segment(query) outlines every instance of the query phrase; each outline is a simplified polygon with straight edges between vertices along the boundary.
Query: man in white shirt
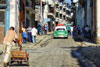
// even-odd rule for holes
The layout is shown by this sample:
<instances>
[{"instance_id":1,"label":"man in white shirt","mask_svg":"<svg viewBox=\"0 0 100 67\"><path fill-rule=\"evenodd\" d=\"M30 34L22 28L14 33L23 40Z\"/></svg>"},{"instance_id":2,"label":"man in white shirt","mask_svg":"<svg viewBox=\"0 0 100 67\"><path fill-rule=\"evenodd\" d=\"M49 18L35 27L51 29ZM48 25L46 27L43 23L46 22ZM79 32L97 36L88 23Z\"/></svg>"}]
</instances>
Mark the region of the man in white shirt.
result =
<instances>
[{"instance_id":1,"label":"man in white shirt","mask_svg":"<svg viewBox=\"0 0 100 67\"><path fill-rule=\"evenodd\" d=\"M31 33L32 31L32 42L35 43L36 43L36 42L37 30L35 27L33 27Z\"/></svg>"}]
</instances>

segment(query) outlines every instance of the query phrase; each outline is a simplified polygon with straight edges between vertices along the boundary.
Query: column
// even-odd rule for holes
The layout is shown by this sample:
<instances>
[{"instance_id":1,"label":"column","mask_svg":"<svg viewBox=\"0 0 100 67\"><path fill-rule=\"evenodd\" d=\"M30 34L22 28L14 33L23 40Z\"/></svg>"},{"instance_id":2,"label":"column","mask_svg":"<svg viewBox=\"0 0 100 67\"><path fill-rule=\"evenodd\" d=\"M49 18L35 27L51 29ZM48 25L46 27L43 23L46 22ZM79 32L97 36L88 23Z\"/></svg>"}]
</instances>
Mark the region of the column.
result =
<instances>
[{"instance_id":1,"label":"column","mask_svg":"<svg viewBox=\"0 0 100 67\"><path fill-rule=\"evenodd\" d=\"M16 18L16 2L15 1L17 0L10 0L10 26L16 27L15 26L16 20L15 22Z\"/></svg>"},{"instance_id":2,"label":"column","mask_svg":"<svg viewBox=\"0 0 100 67\"><path fill-rule=\"evenodd\" d=\"M97 19L96 28L97 32L96 33L97 35L96 40L97 38L97 43L100 43L100 0L97 0L97 5L96 3L97 9L96 7L97 13L96 11L97 15L96 13L97 17L97 18L96 21Z\"/></svg>"}]
</instances>

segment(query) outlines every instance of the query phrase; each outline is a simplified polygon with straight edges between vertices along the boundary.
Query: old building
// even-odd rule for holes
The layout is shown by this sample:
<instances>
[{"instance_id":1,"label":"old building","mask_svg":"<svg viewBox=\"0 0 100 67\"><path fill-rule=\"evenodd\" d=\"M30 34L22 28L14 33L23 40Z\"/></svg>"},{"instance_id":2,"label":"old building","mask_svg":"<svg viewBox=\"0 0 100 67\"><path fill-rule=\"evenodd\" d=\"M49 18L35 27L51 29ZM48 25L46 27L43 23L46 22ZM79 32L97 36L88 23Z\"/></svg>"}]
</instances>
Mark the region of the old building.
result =
<instances>
[{"instance_id":1,"label":"old building","mask_svg":"<svg viewBox=\"0 0 100 67\"><path fill-rule=\"evenodd\" d=\"M25 26L28 27L30 27L28 26L32 27L36 25L35 22L35 2L32 0L25 0Z\"/></svg>"},{"instance_id":2,"label":"old building","mask_svg":"<svg viewBox=\"0 0 100 67\"><path fill-rule=\"evenodd\" d=\"M67 3L64 3L59 1L55 1L57 2L54 4L56 4L55 11L55 22L58 23L62 23L66 24L68 20L72 18L71 13L71 8L68 6L71 6Z\"/></svg>"},{"instance_id":3,"label":"old building","mask_svg":"<svg viewBox=\"0 0 100 67\"><path fill-rule=\"evenodd\" d=\"M84 21L85 13L84 9L79 3L78 6L76 8L76 25L78 26L79 25L81 29L84 27L85 23ZM82 31L83 30L81 30L81 31Z\"/></svg>"},{"instance_id":4,"label":"old building","mask_svg":"<svg viewBox=\"0 0 100 67\"><path fill-rule=\"evenodd\" d=\"M7 0L8 1L4 0L0 0L0 36L1 34L0 40L0 44L2 44L4 36L5 36L5 33L9 26L8 24L10 20L9 19L10 15L9 14L10 11L9 6L9 1ZM8 4L8 5L7 6L7 4Z\"/></svg>"},{"instance_id":5,"label":"old building","mask_svg":"<svg viewBox=\"0 0 100 67\"><path fill-rule=\"evenodd\" d=\"M16 27L16 30L18 30L18 26L19 22L18 24L19 20L18 15L19 11L18 4L19 6L19 1L17 0L11 0L13 1L9 0L0 0L0 16L1 14L0 21L0 30L3 32L0 32L0 35L2 35L2 37L0 37L0 43L2 43L5 35L10 26L12 26Z\"/></svg>"},{"instance_id":6,"label":"old building","mask_svg":"<svg viewBox=\"0 0 100 67\"><path fill-rule=\"evenodd\" d=\"M100 20L99 17L100 19L100 10L99 6L100 2L99 0L79 0L80 5L84 8L85 13L84 16L85 14L84 20L84 22L85 20L84 25L86 25L90 26L91 32L91 40L97 43L100 43L100 22L99 24Z\"/></svg>"}]
</instances>

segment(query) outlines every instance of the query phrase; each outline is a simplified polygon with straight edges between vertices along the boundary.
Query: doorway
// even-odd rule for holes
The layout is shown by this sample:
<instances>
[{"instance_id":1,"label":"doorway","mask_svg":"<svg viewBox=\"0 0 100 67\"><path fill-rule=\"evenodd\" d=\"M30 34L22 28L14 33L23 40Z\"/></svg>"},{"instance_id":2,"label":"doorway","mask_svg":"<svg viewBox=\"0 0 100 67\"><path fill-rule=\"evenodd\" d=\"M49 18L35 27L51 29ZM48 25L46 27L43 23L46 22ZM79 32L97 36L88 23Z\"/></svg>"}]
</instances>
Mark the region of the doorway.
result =
<instances>
[{"instance_id":1,"label":"doorway","mask_svg":"<svg viewBox=\"0 0 100 67\"><path fill-rule=\"evenodd\" d=\"M5 35L5 10L1 10L0 8L0 44L3 44L3 40Z\"/></svg>"}]
</instances>

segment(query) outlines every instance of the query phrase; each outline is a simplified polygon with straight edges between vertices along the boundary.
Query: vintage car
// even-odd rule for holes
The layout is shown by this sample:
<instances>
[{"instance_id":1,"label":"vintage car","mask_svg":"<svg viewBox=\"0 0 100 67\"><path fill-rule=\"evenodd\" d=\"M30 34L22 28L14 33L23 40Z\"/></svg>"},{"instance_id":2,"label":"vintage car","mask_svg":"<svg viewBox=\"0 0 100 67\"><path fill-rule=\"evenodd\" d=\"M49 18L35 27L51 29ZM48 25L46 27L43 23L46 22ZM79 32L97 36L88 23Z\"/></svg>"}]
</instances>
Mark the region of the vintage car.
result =
<instances>
[{"instance_id":1,"label":"vintage car","mask_svg":"<svg viewBox=\"0 0 100 67\"><path fill-rule=\"evenodd\" d=\"M68 38L68 32L66 28L66 26L57 26L55 29L54 34L54 38Z\"/></svg>"}]
</instances>

